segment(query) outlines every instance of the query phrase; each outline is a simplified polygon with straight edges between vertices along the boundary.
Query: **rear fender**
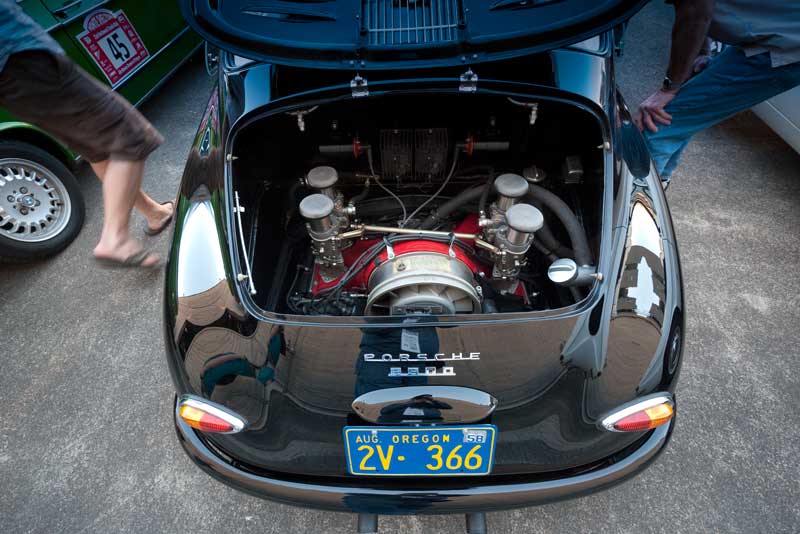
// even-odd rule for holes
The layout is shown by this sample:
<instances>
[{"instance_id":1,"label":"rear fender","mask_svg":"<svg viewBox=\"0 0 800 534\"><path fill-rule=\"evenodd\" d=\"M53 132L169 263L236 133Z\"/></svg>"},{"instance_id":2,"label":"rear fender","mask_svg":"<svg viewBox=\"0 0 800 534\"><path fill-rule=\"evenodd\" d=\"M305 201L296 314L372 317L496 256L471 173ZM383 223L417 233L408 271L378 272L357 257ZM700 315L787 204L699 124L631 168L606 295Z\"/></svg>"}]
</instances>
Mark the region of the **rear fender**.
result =
<instances>
[{"instance_id":1,"label":"rear fender","mask_svg":"<svg viewBox=\"0 0 800 534\"><path fill-rule=\"evenodd\" d=\"M55 139L39 128L31 124L19 121L0 122L0 139L12 139L25 142L43 149L55 156L66 165L73 168L80 156L72 152Z\"/></svg>"}]
</instances>

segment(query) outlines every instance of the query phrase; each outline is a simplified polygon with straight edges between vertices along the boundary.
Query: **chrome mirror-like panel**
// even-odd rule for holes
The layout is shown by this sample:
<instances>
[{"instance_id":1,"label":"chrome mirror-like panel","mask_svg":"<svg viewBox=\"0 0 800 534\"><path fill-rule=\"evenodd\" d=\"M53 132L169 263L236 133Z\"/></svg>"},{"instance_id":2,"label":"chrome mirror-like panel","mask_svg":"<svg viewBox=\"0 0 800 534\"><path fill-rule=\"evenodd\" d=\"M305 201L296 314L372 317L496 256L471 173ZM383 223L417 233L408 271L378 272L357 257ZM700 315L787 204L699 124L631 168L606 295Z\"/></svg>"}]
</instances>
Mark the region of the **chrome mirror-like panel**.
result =
<instances>
[{"instance_id":1,"label":"chrome mirror-like panel","mask_svg":"<svg viewBox=\"0 0 800 534\"><path fill-rule=\"evenodd\" d=\"M613 316L628 315L652 319L659 330L663 323L666 288L665 258L661 232L648 199L643 197L633 205L630 217L623 273L618 283L618 297Z\"/></svg>"},{"instance_id":2,"label":"chrome mirror-like panel","mask_svg":"<svg viewBox=\"0 0 800 534\"><path fill-rule=\"evenodd\" d=\"M178 253L177 297L187 297L207 292L221 282L227 280L222 251L219 245L219 240L214 238L218 233L214 210L210 200L203 200L190 205L184 218Z\"/></svg>"},{"instance_id":3,"label":"chrome mirror-like panel","mask_svg":"<svg viewBox=\"0 0 800 534\"><path fill-rule=\"evenodd\" d=\"M486 419L494 411L498 401L488 393L470 388L454 386L439 386L431 385L382 389L369 392L360 396L353 401L352 406L355 412L363 419L378 424L417 424L422 423L451 424L472 423Z\"/></svg>"}]
</instances>

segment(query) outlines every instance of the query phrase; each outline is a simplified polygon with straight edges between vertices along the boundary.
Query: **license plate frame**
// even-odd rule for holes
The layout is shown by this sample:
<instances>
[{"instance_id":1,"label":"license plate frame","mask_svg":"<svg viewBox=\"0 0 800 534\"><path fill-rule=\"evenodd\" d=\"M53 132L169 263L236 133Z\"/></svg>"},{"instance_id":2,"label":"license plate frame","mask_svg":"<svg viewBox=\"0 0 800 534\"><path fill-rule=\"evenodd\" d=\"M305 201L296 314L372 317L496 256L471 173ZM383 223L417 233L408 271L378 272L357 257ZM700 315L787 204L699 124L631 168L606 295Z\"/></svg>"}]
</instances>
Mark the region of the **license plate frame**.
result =
<instances>
[{"instance_id":1,"label":"license plate frame","mask_svg":"<svg viewBox=\"0 0 800 534\"><path fill-rule=\"evenodd\" d=\"M348 426L343 429L346 465L349 474L359 476L410 477L445 476L485 476L491 474L494 464L497 429L493 424L412 427L388 426ZM476 457L481 459L479 467L472 469L466 465L475 466ZM441 450L430 448L437 444Z\"/></svg>"}]
</instances>

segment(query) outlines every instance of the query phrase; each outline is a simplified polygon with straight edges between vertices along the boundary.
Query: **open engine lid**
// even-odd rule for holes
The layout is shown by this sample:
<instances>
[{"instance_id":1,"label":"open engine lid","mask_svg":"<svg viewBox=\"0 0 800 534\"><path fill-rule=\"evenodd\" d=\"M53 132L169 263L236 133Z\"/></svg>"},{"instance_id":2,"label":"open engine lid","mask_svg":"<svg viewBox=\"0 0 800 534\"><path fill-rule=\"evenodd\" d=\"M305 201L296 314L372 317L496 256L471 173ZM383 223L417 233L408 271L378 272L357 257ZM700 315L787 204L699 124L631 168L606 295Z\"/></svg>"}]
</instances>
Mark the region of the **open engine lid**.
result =
<instances>
[{"instance_id":1,"label":"open engine lid","mask_svg":"<svg viewBox=\"0 0 800 534\"><path fill-rule=\"evenodd\" d=\"M190 26L212 44L240 55L273 63L314 68L363 70L438 67L495 60L530 54L579 42L609 29L632 17L648 0L180 0L182 11Z\"/></svg>"}]
</instances>

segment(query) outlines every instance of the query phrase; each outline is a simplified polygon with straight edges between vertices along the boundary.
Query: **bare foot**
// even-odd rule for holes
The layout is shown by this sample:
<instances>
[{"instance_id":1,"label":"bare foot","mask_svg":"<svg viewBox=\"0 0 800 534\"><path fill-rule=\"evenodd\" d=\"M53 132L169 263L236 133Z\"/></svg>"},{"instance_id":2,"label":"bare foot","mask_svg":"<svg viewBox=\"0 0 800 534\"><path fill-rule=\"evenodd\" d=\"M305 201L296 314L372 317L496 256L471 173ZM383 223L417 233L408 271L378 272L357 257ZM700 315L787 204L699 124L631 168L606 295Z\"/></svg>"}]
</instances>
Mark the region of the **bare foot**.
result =
<instances>
[{"instance_id":1,"label":"bare foot","mask_svg":"<svg viewBox=\"0 0 800 534\"><path fill-rule=\"evenodd\" d=\"M115 263L121 266L126 266L146 268L150 268L155 266L160 262L160 257L154 253L147 253L140 261L139 258L144 250L141 244L133 239L129 239L116 246L110 246L102 242L96 246L93 252L95 258L106 263ZM130 262L133 260L138 260L133 263Z\"/></svg>"},{"instance_id":2,"label":"bare foot","mask_svg":"<svg viewBox=\"0 0 800 534\"><path fill-rule=\"evenodd\" d=\"M147 220L147 227L151 233L158 233L163 229L165 225L173 216L175 207L173 201L169 201L159 205L152 213L147 214L146 218Z\"/></svg>"}]
</instances>

